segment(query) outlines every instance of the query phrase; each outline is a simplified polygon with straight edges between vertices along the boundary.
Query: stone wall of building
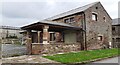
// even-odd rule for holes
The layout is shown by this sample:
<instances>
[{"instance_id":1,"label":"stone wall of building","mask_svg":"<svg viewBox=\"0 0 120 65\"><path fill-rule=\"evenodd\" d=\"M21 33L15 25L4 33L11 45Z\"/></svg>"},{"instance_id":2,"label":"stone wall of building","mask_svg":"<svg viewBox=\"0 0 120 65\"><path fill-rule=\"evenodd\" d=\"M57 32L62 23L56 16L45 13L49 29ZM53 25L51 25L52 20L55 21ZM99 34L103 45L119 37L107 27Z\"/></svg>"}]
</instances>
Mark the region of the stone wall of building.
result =
<instances>
[{"instance_id":1,"label":"stone wall of building","mask_svg":"<svg viewBox=\"0 0 120 65\"><path fill-rule=\"evenodd\" d=\"M66 23L64 21L66 19L68 19L74 17L74 19L73 23L67 23L65 24L71 24L69 25L77 26L82 28L83 24L81 23L83 23L83 19L84 19L83 13L78 13L68 16L58 19L52 20L55 21L63 23Z\"/></svg>"},{"instance_id":2,"label":"stone wall of building","mask_svg":"<svg viewBox=\"0 0 120 65\"><path fill-rule=\"evenodd\" d=\"M120 29L120 25L113 25L112 28L112 33L113 37L116 36L120 36L120 32L119 34ZM114 31L113 29L114 27Z\"/></svg>"},{"instance_id":3,"label":"stone wall of building","mask_svg":"<svg viewBox=\"0 0 120 65\"><path fill-rule=\"evenodd\" d=\"M82 50L81 49L80 45L81 47L80 43L67 44L63 43L53 44L40 44L36 43L38 44L32 44L32 54L49 54L62 53L67 52L78 51Z\"/></svg>"},{"instance_id":4,"label":"stone wall of building","mask_svg":"<svg viewBox=\"0 0 120 65\"><path fill-rule=\"evenodd\" d=\"M86 39L87 48L90 49L94 49L105 48L109 47L109 43L112 43L112 34L111 25L112 21L109 15L105 10L101 4L100 2L99 4L97 4L87 9L84 13L77 13L72 15L57 19L53 20L54 21L62 22L65 23L65 22L64 21L65 19L69 19L69 18L73 17L75 18L75 22L70 24L70 25L78 26L82 28L84 29L82 30L86 30ZM97 21L92 20L92 13L98 14L97 15ZM102 40L98 40L98 37L102 37ZM85 42L85 38L83 37L80 38L83 39ZM84 18L84 14L85 12L85 21ZM67 24L68 24L70 23L66 23L66 25ZM83 35L85 34L84 32ZM86 29L85 28L86 26Z\"/></svg>"},{"instance_id":5,"label":"stone wall of building","mask_svg":"<svg viewBox=\"0 0 120 65\"><path fill-rule=\"evenodd\" d=\"M120 25L113 25L112 28L112 39L113 47L115 48L119 46L120 46L119 43L120 45L120 31L119 33L120 29Z\"/></svg>"},{"instance_id":6,"label":"stone wall of building","mask_svg":"<svg viewBox=\"0 0 120 65\"><path fill-rule=\"evenodd\" d=\"M101 4L102 3L97 3L99 4L94 5L86 10L87 11L84 11L84 13L77 13L72 15L66 16L65 17L53 20L54 21L61 22L65 23L66 22L63 21L66 19L70 19L68 18L74 17L75 22L70 24L70 25L78 26L82 28L84 29L82 30L86 30L86 43L88 49L95 49L106 48L110 47L110 44L112 44L112 33L111 33L112 31L111 26L112 20L109 15ZM92 15L94 12L97 16L97 21L93 20L92 19ZM85 37L82 36L81 39L83 39L85 42ZM101 40L97 39L99 38L103 38ZM85 13L85 21L84 18L84 14ZM67 25L68 24L70 23L66 23ZM84 32L83 35L85 34ZM85 28L86 26L86 29Z\"/></svg>"},{"instance_id":7,"label":"stone wall of building","mask_svg":"<svg viewBox=\"0 0 120 65\"><path fill-rule=\"evenodd\" d=\"M109 47L109 43L113 42L112 41L112 37L110 36L112 36L111 31L112 33L111 26L112 20L111 19L101 4L99 4L101 3L97 4L89 8L85 11L86 25L86 36L87 48L90 49L97 49L107 47ZM92 19L92 15L94 12L97 16L97 21ZM101 40L97 39L99 38L103 38Z\"/></svg>"},{"instance_id":8,"label":"stone wall of building","mask_svg":"<svg viewBox=\"0 0 120 65\"><path fill-rule=\"evenodd\" d=\"M76 13L72 15L67 16L57 19L53 20L53 23L55 21L63 23L65 23L65 21L65 19L68 19L74 17L74 19L73 23L66 23L67 24L74 26L77 26L81 28L84 29L78 32L76 32L76 36L77 34L76 38L77 42L80 42L81 44L82 50L84 50L85 42L85 35L84 31L82 31L85 30L84 15L83 11L82 13L77 12L79 13ZM69 32L74 32L74 30L69 30Z\"/></svg>"}]
</instances>

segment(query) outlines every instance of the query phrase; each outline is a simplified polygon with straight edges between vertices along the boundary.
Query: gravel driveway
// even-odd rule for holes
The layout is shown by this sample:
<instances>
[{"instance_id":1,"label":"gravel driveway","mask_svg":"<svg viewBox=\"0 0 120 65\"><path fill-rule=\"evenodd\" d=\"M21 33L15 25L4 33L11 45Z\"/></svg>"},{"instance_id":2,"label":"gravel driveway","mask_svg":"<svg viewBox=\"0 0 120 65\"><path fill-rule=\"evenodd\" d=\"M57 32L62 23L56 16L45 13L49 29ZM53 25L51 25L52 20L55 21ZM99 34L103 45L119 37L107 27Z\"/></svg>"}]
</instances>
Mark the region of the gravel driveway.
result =
<instances>
[{"instance_id":1,"label":"gravel driveway","mask_svg":"<svg viewBox=\"0 0 120 65\"><path fill-rule=\"evenodd\" d=\"M26 54L26 50L27 51L25 46L12 44L2 44L2 57L7 57L15 55L21 55Z\"/></svg>"}]
</instances>

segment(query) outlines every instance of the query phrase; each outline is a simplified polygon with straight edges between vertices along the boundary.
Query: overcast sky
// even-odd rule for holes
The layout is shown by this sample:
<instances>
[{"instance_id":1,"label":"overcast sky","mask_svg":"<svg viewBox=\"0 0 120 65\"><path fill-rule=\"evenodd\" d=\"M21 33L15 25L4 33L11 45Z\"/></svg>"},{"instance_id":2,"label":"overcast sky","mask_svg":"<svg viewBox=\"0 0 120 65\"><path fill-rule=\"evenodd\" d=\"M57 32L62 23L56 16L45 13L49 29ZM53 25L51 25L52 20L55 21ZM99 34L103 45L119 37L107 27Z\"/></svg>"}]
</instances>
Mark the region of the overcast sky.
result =
<instances>
[{"instance_id":1,"label":"overcast sky","mask_svg":"<svg viewBox=\"0 0 120 65\"><path fill-rule=\"evenodd\" d=\"M90 1L86 0L67 0L69 1L65 0L2 0L0 3L0 19L1 17L0 22L1 24L0 25L18 26L20 26L20 27L31 23L36 22L36 21L45 19L58 14L68 11L72 9L74 9L85 5L93 2L100 1L104 7L107 11L108 13L113 19L118 17L118 1L120 1L120 0L90 0L92 1L88 0Z\"/></svg>"}]
</instances>

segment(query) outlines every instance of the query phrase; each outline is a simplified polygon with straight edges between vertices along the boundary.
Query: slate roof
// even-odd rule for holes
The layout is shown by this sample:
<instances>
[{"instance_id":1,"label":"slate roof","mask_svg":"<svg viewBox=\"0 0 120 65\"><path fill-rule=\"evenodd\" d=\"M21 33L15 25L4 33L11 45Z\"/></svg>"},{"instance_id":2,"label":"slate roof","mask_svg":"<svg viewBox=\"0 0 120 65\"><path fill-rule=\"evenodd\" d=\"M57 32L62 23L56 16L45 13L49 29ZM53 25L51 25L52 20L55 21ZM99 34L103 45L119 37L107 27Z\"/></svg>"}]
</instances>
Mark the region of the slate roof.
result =
<instances>
[{"instance_id":1,"label":"slate roof","mask_svg":"<svg viewBox=\"0 0 120 65\"><path fill-rule=\"evenodd\" d=\"M45 20L54 20L55 19L64 17L70 15L80 12L82 12L86 10L94 5L98 3L101 3L99 2L96 2L89 4L75 9L73 9L69 11L56 15Z\"/></svg>"},{"instance_id":2,"label":"slate roof","mask_svg":"<svg viewBox=\"0 0 120 65\"><path fill-rule=\"evenodd\" d=\"M44 21L46 20L42 21L39 21L39 23L47 24L52 25L64 26L69 27L80 28L78 27L67 24L58 22L53 21L55 22L51 21L53 22L49 21Z\"/></svg>"},{"instance_id":3,"label":"slate roof","mask_svg":"<svg viewBox=\"0 0 120 65\"><path fill-rule=\"evenodd\" d=\"M112 25L120 25L120 18L117 18L115 19L112 20Z\"/></svg>"}]
</instances>

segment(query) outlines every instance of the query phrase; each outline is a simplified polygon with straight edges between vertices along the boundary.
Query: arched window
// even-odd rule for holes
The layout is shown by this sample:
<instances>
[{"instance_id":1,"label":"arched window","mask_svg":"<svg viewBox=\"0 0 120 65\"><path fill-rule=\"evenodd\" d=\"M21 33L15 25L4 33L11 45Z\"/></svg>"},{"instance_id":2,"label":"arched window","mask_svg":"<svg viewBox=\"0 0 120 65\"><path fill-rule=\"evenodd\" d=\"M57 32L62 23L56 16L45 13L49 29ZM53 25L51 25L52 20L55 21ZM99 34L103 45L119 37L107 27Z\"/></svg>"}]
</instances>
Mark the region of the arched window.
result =
<instances>
[{"instance_id":1,"label":"arched window","mask_svg":"<svg viewBox=\"0 0 120 65\"><path fill-rule=\"evenodd\" d=\"M106 17L104 15L103 19L105 23L106 21Z\"/></svg>"}]
</instances>

